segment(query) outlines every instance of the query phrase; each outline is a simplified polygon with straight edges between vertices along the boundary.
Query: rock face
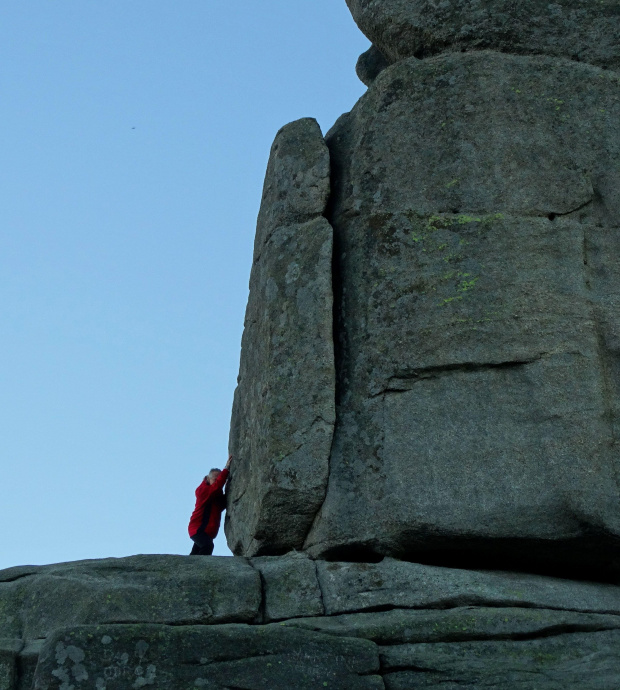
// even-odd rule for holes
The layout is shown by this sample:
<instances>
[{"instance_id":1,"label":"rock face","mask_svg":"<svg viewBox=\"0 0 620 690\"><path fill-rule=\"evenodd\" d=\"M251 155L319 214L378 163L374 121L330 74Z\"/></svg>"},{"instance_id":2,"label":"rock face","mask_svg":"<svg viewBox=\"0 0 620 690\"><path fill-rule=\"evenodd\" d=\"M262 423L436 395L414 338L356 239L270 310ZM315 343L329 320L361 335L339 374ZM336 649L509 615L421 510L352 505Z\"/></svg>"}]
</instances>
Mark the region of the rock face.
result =
<instances>
[{"instance_id":1,"label":"rock face","mask_svg":"<svg viewBox=\"0 0 620 690\"><path fill-rule=\"evenodd\" d=\"M249 555L284 552L302 547L312 521L324 498L335 415L335 375L332 327L333 303L331 271L333 232L323 214L330 189L330 155L315 120L306 119L290 124L279 132L272 147L258 223L242 347L239 383L235 396L230 444L236 462L228 496L227 538L234 552Z\"/></svg>"},{"instance_id":2,"label":"rock face","mask_svg":"<svg viewBox=\"0 0 620 690\"><path fill-rule=\"evenodd\" d=\"M342 116L326 137L331 161L331 194L324 212L334 232L333 285L336 415L325 498L314 517L305 500L296 501L307 536L260 537L260 544L237 539L231 544L238 555L273 554L303 548L316 558L373 560L384 556L438 563L554 571L620 572L620 465L617 440L620 408L620 270L620 75L610 68L618 67L620 5L606 2L430 2L409 0L348 0L355 19L374 45L358 62L358 75L370 88L349 114ZM255 506L264 524L284 523L284 511ZM290 403L295 410L311 389L303 378ZM292 429L275 420L270 429L275 440ZM241 376L251 379L260 368L246 359ZM230 513L229 534L235 530L242 512ZM304 258L311 273L319 253ZM268 216L271 199L265 199L260 218ZM276 465L276 452L259 466ZM237 407L248 397L240 385ZM250 299L260 300L260 288L252 288ZM252 477L235 480L251 485Z\"/></svg>"},{"instance_id":3,"label":"rock face","mask_svg":"<svg viewBox=\"0 0 620 690\"><path fill-rule=\"evenodd\" d=\"M493 556L575 562L587 549L593 559L618 563L620 516L616 436L619 394L618 350L620 283L611 280L619 247L617 178L620 167L619 84L617 76L590 66L556 60L478 52L399 62L383 72L352 111L327 135L335 171L331 221L337 237L338 383L340 394L327 497L306 544L313 554L344 553L343 548L410 558L427 551L492 550Z\"/></svg>"},{"instance_id":4,"label":"rock face","mask_svg":"<svg viewBox=\"0 0 620 690\"><path fill-rule=\"evenodd\" d=\"M620 587L511 573L453 570L386 559L377 564L312 561L301 554L279 557L241 558L146 556L0 571L0 689L5 690L114 690L199 688L260 690L336 688L355 690L428 687L503 688L615 688L620 672Z\"/></svg>"},{"instance_id":5,"label":"rock face","mask_svg":"<svg viewBox=\"0 0 620 690\"><path fill-rule=\"evenodd\" d=\"M359 27L392 63L411 56L426 57L445 52L488 49L520 54L543 54L585 62L616 70L620 65L620 15L618 3L614 0L595 2L588 0L560 0L551 3L544 0L523 0L516 2L509 0L448 0L444 2L429 0L346 0Z\"/></svg>"}]
</instances>

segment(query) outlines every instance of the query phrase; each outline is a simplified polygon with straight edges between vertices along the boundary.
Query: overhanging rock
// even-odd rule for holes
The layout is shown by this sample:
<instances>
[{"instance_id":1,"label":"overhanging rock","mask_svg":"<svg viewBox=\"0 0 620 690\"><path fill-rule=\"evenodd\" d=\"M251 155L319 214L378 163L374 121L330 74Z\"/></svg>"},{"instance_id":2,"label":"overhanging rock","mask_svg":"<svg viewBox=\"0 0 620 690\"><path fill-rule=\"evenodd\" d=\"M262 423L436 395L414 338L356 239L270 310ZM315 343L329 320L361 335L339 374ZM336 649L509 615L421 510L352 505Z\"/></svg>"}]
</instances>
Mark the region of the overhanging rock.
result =
<instances>
[{"instance_id":1,"label":"overhanging rock","mask_svg":"<svg viewBox=\"0 0 620 690\"><path fill-rule=\"evenodd\" d=\"M428 57L439 53L487 49L520 54L543 54L586 62L606 68L616 69L620 68L620 15L616 1L562 0L553 3L546 0L495 0L488 2L465 0L452 0L441 2L430 0L346 0L359 27L392 63L411 56Z\"/></svg>"}]
</instances>

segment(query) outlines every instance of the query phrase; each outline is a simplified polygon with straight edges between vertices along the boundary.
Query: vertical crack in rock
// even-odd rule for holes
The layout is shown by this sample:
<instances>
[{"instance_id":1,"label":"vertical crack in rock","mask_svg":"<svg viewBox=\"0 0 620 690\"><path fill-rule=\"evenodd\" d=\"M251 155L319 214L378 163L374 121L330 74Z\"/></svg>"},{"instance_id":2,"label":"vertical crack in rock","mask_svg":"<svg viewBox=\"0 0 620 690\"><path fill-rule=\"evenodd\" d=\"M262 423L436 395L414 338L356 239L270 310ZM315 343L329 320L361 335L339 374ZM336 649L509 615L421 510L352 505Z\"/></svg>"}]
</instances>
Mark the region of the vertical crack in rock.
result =
<instances>
[{"instance_id":1,"label":"vertical crack in rock","mask_svg":"<svg viewBox=\"0 0 620 690\"><path fill-rule=\"evenodd\" d=\"M239 384L235 394L229 448L236 461L229 491L230 501L226 524L228 543L235 554L248 556L280 554L300 548L324 497L328 476L328 465L335 418L335 381L333 331L332 256L333 231L324 214L330 190L330 155L317 122L310 118L288 124L276 135L268 165L258 221L240 365Z\"/></svg>"},{"instance_id":2,"label":"vertical crack in rock","mask_svg":"<svg viewBox=\"0 0 620 690\"><path fill-rule=\"evenodd\" d=\"M257 572L260 579L261 595L261 600L255 620L252 622L255 624L262 624L265 620L266 598L266 585L265 578L261 569L256 567L251 558L247 558L246 562Z\"/></svg>"},{"instance_id":3,"label":"vertical crack in rock","mask_svg":"<svg viewBox=\"0 0 620 690\"><path fill-rule=\"evenodd\" d=\"M319 568L317 562L313 560L312 562L314 566L316 579L320 595L320 601L323 608L323 616L327 615L327 610L325 602L326 601L320 574Z\"/></svg>"}]
</instances>

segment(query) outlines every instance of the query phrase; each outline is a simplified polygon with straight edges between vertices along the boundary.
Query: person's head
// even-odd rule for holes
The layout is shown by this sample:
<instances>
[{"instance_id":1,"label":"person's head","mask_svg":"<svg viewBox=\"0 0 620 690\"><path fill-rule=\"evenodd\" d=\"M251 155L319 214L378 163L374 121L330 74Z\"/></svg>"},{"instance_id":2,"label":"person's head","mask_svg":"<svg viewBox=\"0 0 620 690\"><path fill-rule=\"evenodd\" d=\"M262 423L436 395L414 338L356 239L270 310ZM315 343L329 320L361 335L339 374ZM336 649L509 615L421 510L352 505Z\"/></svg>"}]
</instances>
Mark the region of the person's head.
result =
<instances>
[{"instance_id":1,"label":"person's head","mask_svg":"<svg viewBox=\"0 0 620 690\"><path fill-rule=\"evenodd\" d=\"M221 470L217 468L214 468L210 470L209 474L205 476L205 480L209 485L213 484L219 475L221 471Z\"/></svg>"}]
</instances>

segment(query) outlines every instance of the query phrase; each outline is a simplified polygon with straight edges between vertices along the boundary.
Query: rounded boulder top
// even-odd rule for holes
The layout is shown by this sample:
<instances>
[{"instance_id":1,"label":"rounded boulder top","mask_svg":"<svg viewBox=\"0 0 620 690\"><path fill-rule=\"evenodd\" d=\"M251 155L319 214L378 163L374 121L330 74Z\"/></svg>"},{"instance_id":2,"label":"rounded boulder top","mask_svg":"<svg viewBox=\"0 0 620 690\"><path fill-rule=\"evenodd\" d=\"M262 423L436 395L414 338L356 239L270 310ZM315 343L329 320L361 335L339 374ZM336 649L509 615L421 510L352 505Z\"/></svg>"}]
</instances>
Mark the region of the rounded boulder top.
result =
<instances>
[{"instance_id":1,"label":"rounded boulder top","mask_svg":"<svg viewBox=\"0 0 620 690\"><path fill-rule=\"evenodd\" d=\"M346 0L358 26L391 63L413 56L423 58L441 53L488 49L517 54L539 54L576 60L611 69L620 69L620 2L616 0L559 0L552 2L545 0L489 0Z\"/></svg>"}]
</instances>

